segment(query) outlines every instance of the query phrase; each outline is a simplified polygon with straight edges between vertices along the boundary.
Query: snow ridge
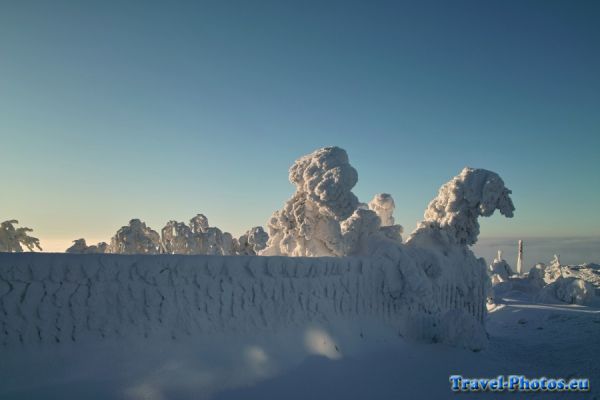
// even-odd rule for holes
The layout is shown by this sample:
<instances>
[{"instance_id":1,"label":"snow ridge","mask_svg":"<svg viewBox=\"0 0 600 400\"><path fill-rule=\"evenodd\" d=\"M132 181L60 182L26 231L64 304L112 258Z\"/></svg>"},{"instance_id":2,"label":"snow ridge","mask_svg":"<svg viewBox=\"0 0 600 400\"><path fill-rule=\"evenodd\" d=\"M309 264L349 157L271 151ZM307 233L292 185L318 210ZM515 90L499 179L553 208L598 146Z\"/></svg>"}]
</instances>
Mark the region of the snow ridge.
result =
<instances>
[{"instance_id":1,"label":"snow ridge","mask_svg":"<svg viewBox=\"0 0 600 400\"><path fill-rule=\"evenodd\" d=\"M304 325L310 322L325 323L334 318L353 319L356 315L379 317L400 333L420 338L444 333L432 333L432 327L440 324L442 314L422 303L408 302L404 293L396 289L405 287L403 274L389 271L369 258L354 257L338 258L299 258L244 256L229 257L219 256L77 254L0 254L0 346L44 344L60 345L66 343L125 337L146 338L153 336L174 340L183 336L204 335L230 331L276 330L283 327ZM481 321L483 311L476 297L458 287L446 284L434 293L439 310L465 310L476 320Z\"/></svg>"}]
</instances>

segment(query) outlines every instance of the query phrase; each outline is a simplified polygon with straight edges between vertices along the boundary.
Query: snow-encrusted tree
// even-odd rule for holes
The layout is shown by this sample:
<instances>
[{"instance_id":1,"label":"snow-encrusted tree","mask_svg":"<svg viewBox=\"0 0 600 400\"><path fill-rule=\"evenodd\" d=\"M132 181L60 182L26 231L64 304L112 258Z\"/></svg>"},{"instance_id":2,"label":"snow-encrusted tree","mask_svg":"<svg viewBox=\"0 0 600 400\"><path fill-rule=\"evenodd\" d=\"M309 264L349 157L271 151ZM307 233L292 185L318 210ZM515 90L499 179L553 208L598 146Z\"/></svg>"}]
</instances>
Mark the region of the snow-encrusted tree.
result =
<instances>
[{"instance_id":1,"label":"snow-encrusted tree","mask_svg":"<svg viewBox=\"0 0 600 400\"><path fill-rule=\"evenodd\" d=\"M8 220L1 223L0 228L0 252L23 252L23 245L30 251L35 251L36 248L41 251L39 239L28 235L28 232L32 232L32 229L25 227L15 228L14 225L18 224L18 220Z\"/></svg>"},{"instance_id":2,"label":"snow-encrusted tree","mask_svg":"<svg viewBox=\"0 0 600 400\"><path fill-rule=\"evenodd\" d=\"M267 243L269 236L260 225L252 228L242 235L238 239L234 240L234 250L237 255L255 255L257 254L266 248Z\"/></svg>"},{"instance_id":3,"label":"snow-encrusted tree","mask_svg":"<svg viewBox=\"0 0 600 400\"><path fill-rule=\"evenodd\" d=\"M510 266L502 257L502 252L498 250L498 254L489 267L489 274L493 284L495 284L507 281L513 274L512 268Z\"/></svg>"},{"instance_id":4,"label":"snow-encrusted tree","mask_svg":"<svg viewBox=\"0 0 600 400\"><path fill-rule=\"evenodd\" d=\"M511 191L505 187L503 180L494 172L483 169L464 168L459 175L455 177L440 188L437 197L431 201L425 212L424 220L420 222L416 230L411 236L411 240L415 240L422 235L429 236L428 232L441 232L447 242L462 245L471 245L476 244L480 230L478 219L481 216L489 217L498 209L503 216L511 218L515 208L510 197Z\"/></svg>"},{"instance_id":5,"label":"snow-encrusted tree","mask_svg":"<svg viewBox=\"0 0 600 400\"><path fill-rule=\"evenodd\" d=\"M85 239L81 238L73 241L74 244L66 250L66 253L77 254L89 254L102 253L106 253L108 248L108 244L104 242L100 242L96 245L87 246Z\"/></svg>"},{"instance_id":6,"label":"snow-encrusted tree","mask_svg":"<svg viewBox=\"0 0 600 400\"><path fill-rule=\"evenodd\" d=\"M112 239L108 249L108 253L131 254L158 254L160 247L160 237L157 232L146 226L146 224L138 219L132 219L127 226L120 228Z\"/></svg>"},{"instance_id":7,"label":"snow-encrusted tree","mask_svg":"<svg viewBox=\"0 0 600 400\"><path fill-rule=\"evenodd\" d=\"M358 179L357 171L350 165L346 151L337 147L324 147L298 159L290 169L289 179L296 187L296 192L281 210L275 212L268 222L269 238L267 246L261 255L320 256L342 256L350 254L363 254L367 249L367 239L372 236L400 240L401 227L393 224L393 199L387 194L378 195L372 202L370 210L367 205L360 203L352 191Z\"/></svg>"},{"instance_id":8,"label":"snow-encrusted tree","mask_svg":"<svg viewBox=\"0 0 600 400\"><path fill-rule=\"evenodd\" d=\"M200 250L201 244L196 240L192 231L185 223L174 221L169 221L165 227L161 231L162 252L170 254L200 254Z\"/></svg>"}]
</instances>

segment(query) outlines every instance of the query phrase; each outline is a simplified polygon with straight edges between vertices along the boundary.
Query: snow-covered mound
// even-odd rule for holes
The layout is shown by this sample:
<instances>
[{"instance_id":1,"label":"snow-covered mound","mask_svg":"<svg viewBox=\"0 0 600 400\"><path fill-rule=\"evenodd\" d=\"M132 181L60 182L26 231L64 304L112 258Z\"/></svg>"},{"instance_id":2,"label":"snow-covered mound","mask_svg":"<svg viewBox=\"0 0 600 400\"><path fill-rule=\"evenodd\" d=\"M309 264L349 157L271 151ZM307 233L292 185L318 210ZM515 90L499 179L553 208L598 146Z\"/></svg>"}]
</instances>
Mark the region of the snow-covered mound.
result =
<instances>
[{"instance_id":1,"label":"snow-covered mound","mask_svg":"<svg viewBox=\"0 0 600 400\"><path fill-rule=\"evenodd\" d=\"M502 252L498 250L498 254L489 267L489 274L491 279L492 285L502 282L506 282L513 273L511 266L502 258Z\"/></svg>"},{"instance_id":2,"label":"snow-covered mound","mask_svg":"<svg viewBox=\"0 0 600 400\"><path fill-rule=\"evenodd\" d=\"M592 263L579 265L561 265L559 258L555 255L549 266L539 262L524 276L510 276L506 279L500 279L497 274L492 277L493 290L495 298L512 291L520 291L533 296L536 301L546 303L564 302L569 304L590 305L600 303L600 266Z\"/></svg>"}]
</instances>

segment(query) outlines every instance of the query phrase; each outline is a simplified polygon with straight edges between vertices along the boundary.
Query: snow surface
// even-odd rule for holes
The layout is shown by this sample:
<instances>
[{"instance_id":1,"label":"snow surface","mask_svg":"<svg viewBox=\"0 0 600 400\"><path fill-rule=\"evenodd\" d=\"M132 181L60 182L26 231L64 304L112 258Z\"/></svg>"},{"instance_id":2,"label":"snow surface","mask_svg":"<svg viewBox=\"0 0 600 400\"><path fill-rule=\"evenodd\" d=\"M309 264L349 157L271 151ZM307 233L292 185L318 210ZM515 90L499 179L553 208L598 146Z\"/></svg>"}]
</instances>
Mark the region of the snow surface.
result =
<instances>
[{"instance_id":1,"label":"snow surface","mask_svg":"<svg viewBox=\"0 0 600 400\"><path fill-rule=\"evenodd\" d=\"M514 285L506 292L500 292L486 320L490 344L478 353L449 345L412 342L409 335L397 330L399 314L390 306L395 301L367 288L378 285L377 274L366 273L369 260L360 258L316 259L299 258L119 255L0 254L0 316L8 332L0 349L0 399L278 399L395 399L400 398L453 399L448 380L450 374L491 377L501 374L525 374L531 377L590 377L592 393L582 398L599 398L596 382L600 379L599 307L537 303L533 294ZM580 399L582 394L569 395L545 393L534 395L477 393L467 398L499 398ZM343 289L350 277L363 282L352 293L360 293L358 314L355 299ZM296 289L284 295L274 283L280 281ZM457 333L461 323L448 330ZM364 277L359 277L361 263Z\"/></svg>"}]
</instances>

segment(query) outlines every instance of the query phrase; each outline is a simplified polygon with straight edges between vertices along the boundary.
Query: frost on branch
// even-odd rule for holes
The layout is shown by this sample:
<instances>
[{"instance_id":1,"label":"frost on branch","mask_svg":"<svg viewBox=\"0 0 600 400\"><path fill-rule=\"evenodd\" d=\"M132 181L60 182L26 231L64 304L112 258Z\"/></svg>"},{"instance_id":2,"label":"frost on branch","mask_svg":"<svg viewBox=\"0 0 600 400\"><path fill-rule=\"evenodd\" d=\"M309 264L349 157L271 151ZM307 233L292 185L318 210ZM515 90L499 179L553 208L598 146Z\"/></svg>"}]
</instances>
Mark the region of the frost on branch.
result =
<instances>
[{"instance_id":1,"label":"frost on branch","mask_svg":"<svg viewBox=\"0 0 600 400\"><path fill-rule=\"evenodd\" d=\"M120 228L112 239L108 251L109 253L130 254L158 254L160 249L160 238L157 232L146 226L146 224L138 219L132 219L127 226Z\"/></svg>"},{"instance_id":2,"label":"frost on branch","mask_svg":"<svg viewBox=\"0 0 600 400\"><path fill-rule=\"evenodd\" d=\"M101 242L96 245L87 246L85 239L81 238L73 241L74 244L66 250L66 253L77 254L87 254L102 253L106 253L108 248L108 244L104 242Z\"/></svg>"},{"instance_id":3,"label":"frost on branch","mask_svg":"<svg viewBox=\"0 0 600 400\"><path fill-rule=\"evenodd\" d=\"M425 213L424 218L412 235L411 241L429 230L426 235L436 234L435 232L444 236L443 240L461 245L472 245L476 243L479 233L478 217L483 216L491 216L495 210L499 210L501 214L509 218L513 216L514 206L510 197L511 191L505 187L504 182L496 173L483 169L464 168L460 174L441 187L436 198L431 201Z\"/></svg>"},{"instance_id":4,"label":"frost on branch","mask_svg":"<svg viewBox=\"0 0 600 400\"><path fill-rule=\"evenodd\" d=\"M22 245L32 252L35 248L42 250L38 239L27 234L33 230L27 227L15 228L14 225L18 224L18 220L9 220L1 223L0 228L0 252L22 252L23 249Z\"/></svg>"}]
</instances>

